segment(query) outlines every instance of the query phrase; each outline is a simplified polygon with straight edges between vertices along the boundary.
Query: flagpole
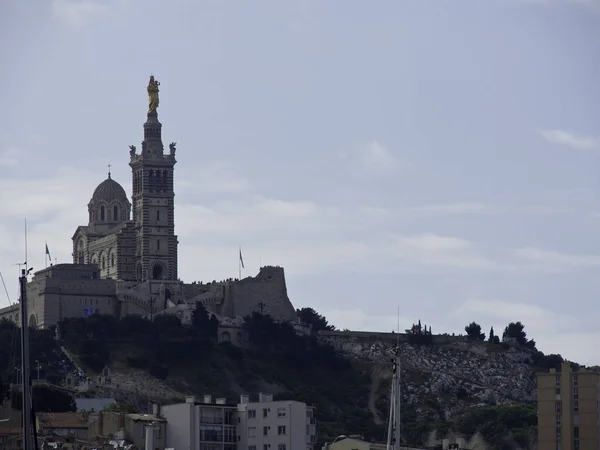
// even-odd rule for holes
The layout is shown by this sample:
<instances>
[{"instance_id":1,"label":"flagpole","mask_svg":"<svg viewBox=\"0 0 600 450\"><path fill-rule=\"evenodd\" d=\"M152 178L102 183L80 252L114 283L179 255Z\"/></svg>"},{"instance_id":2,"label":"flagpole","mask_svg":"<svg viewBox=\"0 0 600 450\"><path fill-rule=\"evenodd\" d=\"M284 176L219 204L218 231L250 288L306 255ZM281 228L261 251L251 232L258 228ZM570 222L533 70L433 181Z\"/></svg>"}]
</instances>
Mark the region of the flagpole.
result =
<instances>
[{"instance_id":1,"label":"flagpole","mask_svg":"<svg viewBox=\"0 0 600 450\"><path fill-rule=\"evenodd\" d=\"M45 252L45 269L47 269L48 257L47 258L48 254L48 250L47 241L45 244L46 247Z\"/></svg>"},{"instance_id":2,"label":"flagpole","mask_svg":"<svg viewBox=\"0 0 600 450\"><path fill-rule=\"evenodd\" d=\"M241 245L239 246L238 261L238 267L239 275L238 280L241 280Z\"/></svg>"}]
</instances>

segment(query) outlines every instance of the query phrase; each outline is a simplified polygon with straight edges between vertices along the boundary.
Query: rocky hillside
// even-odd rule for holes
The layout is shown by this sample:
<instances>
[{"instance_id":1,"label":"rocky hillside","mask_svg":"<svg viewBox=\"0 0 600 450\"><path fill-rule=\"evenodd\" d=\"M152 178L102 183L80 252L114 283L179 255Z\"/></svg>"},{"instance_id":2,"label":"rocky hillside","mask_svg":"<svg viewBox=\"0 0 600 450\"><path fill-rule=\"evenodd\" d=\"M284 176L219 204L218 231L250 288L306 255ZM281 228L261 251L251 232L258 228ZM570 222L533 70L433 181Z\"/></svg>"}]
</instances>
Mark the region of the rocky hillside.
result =
<instances>
[{"instance_id":1,"label":"rocky hillside","mask_svg":"<svg viewBox=\"0 0 600 450\"><path fill-rule=\"evenodd\" d=\"M492 405L516 402L523 403L534 403L536 398L536 388L533 352L527 349L477 341L448 343L443 345L411 345L407 343L400 343L403 402L412 407L418 415L426 415L430 420L441 421L450 420L475 405ZM338 336L320 338L323 342L333 346L339 354L356 361L373 363L371 374L371 409L375 418L385 417L387 410L374 409L373 405L385 406L383 400L387 398L391 373L390 361L397 344L392 340L380 340L375 337L363 338L342 333Z\"/></svg>"},{"instance_id":2,"label":"rocky hillside","mask_svg":"<svg viewBox=\"0 0 600 450\"><path fill-rule=\"evenodd\" d=\"M145 408L149 399L166 403L180 400L186 395L210 394L236 400L241 393L273 392L276 399L294 398L316 406L320 442L341 434L356 433L374 440L383 440L385 436L393 352L396 344L393 339L347 333L324 333L317 336L299 336L291 325L273 322L269 316L254 315L246 319L244 326L250 340L243 349L227 343L215 345L218 324L204 313L195 315L193 326L185 327L174 317L157 317L154 322L130 316L119 321L107 316L65 320L61 325L62 343L88 376L96 380L106 365L110 368L108 379L104 378L86 395L102 397L107 396ZM488 443L488 448L534 448L535 428L535 372L559 361L553 356L545 357L534 350L506 344L457 340L440 344L406 342L401 344L403 411L403 441L414 446L457 433L470 437L475 434Z\"/></svg>"}]
</instances>

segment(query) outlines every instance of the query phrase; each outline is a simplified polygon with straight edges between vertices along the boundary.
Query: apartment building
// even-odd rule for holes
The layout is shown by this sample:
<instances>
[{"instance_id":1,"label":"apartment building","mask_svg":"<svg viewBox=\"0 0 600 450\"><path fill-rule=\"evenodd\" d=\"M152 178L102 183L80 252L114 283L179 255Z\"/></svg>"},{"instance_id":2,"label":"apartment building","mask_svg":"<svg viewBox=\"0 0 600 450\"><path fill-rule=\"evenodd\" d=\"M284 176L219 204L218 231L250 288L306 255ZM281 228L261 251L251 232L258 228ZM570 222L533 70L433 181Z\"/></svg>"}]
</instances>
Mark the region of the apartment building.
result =
<instances>
[{"instance_id":1,"label":"apartment building","mask_svg":"<svg viewBox=\"0 0 600 450\"><path fill-rule=\"evenodd\" d=\"M202 399L192 396L186 397L186 402L182 403L162 406L159 414L167 421L166 432L166 447L181 450L238 450L237 417L237 404L228 404L224 398L218 398L213 402L211 395L205 395ZM239 450L245 450L242 446Z\"/></svg>"},{"instance_id":2,"label":"apartment building","mask_svg":"<svg viewBox=\"0 0 600 450\"><path fill-rule=\"evenodd\" d=\"M598 373L582 369L573 371L569 363L562 363L559 371L551 368L549 372L537 373L538 419L538 448L542 449L563 450L600 450L600 424L598 403L600 399L600 377Z\"/></svg>"},{"instance_id":3,"label":"apartment building","mask_svg":"<svg viewBox=\"0 0 600 450\"><path fill-rule=\"evenodd\" d=\"M242 395L237 409L239 425L238 429L239 441L241 445L240 450L312 450L316 441L316 423L314 413L314 409L301 402L289 400L283 401L273 401L273 395L261 393L257 402L250 402L249 395Z\"/></svg>"}]
</instances>

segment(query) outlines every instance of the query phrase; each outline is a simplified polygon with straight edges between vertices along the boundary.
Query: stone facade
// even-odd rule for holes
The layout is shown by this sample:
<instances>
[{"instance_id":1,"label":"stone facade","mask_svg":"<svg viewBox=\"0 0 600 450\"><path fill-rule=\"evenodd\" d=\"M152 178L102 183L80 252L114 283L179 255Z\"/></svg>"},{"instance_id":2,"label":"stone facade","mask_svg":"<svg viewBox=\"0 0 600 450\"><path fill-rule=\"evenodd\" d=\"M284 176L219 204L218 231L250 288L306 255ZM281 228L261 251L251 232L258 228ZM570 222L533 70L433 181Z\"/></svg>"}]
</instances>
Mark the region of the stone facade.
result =
<instances>
[{"instance_id":1,"label":"stone facade","mask_svg":"<svg viewBox=\"0 0 600 450\"><path fill-rule=\"evenodd\" d=\"M130 165L132 172L132 203L121 185L110 176L96 187L88 206L88 225L78 227L72 237L73 263L54 265L35 273L27 287L29 322L31 326L47 328L68 317L84 317L96 313L115 315L119 317L129 314L143 315L151 317L162 312L176 313L186 320L197 301L201 302L206 308L222 317L246 316L255 310L270 314L277 319L296 321L296 312L288 298L283 267L262 267L256 277L205 284L201 283L185 284L178 279L178 239L175 234L174 205L174 189L175 143L169 144L169 152L165 154L162 139L162 127L155 108L147 113L141 152L137 152L135 146L130 146ZM20 323L18 305L0 309L0 317ZM179 304L187 307L178 309Z\"/></svg>"},{"instance_id":2,"label":"stone facade","mask_svg":"<svg viewBox=\"0 0 600 450\"><path fill-rule=\"evenodd\" d=\"M162 124L158 121L157 112L148 112L147 121L144 125L144 139L141 153L137 154L134 147L130 154L130 166L132 170L132 183L133 215L136 237L136 281L143 282L149 280L177 280L177 254L178 240L174 232L174 185L175 143L170 144L170 153L165 155L161 135Z\"/></svg>"}]
</instances>

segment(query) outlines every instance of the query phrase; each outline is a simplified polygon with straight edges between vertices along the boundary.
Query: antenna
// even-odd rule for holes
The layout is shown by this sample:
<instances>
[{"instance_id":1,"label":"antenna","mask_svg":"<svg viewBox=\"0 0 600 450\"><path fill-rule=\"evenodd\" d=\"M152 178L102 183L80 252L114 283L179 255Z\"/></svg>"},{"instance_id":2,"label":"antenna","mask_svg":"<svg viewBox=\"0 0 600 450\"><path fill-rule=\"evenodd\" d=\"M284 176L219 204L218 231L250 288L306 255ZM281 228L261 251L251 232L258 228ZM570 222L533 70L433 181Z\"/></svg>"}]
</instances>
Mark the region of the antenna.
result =
<instances>
[{"instance_id":1,"label":"antenna","mask_svg":"<svg viewBox=\"0 0 600 450\"><path fill-rule=\"evenodd\" d=\"M27 239L27 220L26 218L24 222L24 226L25 238L24 236L25 242L25 266L27 267L28 258Z\"/></svg>"}]
</instances>

